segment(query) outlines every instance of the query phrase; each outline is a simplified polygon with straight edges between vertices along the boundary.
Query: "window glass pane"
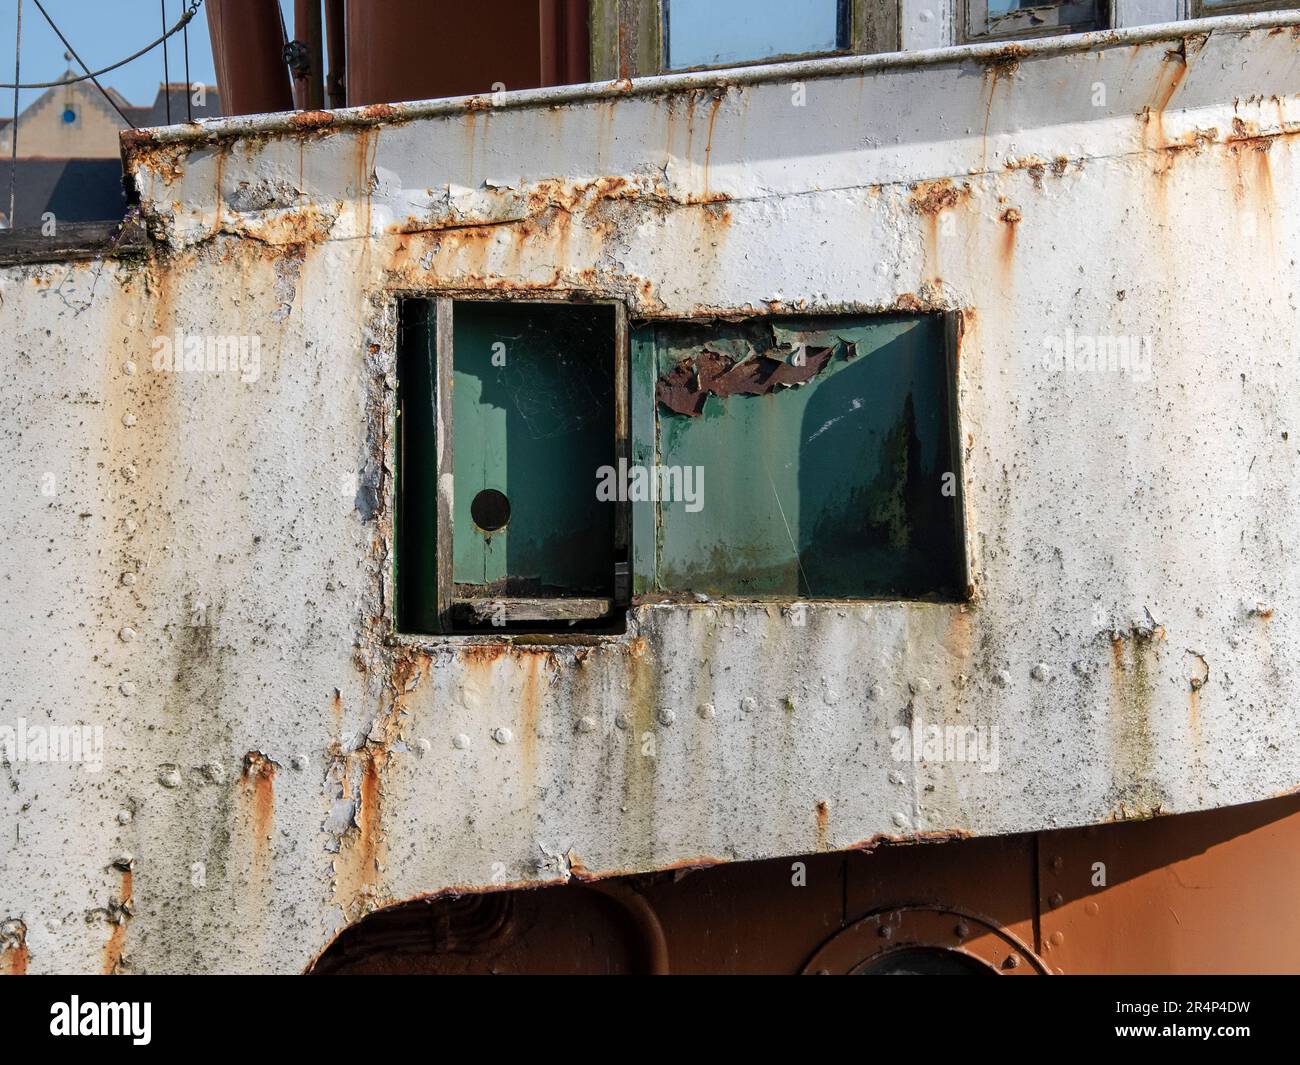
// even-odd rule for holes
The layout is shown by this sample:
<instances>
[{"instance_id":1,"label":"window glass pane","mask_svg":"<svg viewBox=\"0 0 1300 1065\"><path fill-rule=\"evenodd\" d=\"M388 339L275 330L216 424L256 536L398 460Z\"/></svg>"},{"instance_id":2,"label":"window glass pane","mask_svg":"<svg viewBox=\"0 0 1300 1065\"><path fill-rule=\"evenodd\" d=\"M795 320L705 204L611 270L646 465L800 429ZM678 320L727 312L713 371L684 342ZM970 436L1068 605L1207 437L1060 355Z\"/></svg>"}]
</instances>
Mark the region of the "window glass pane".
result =
<instances>
[{"instance_id":1,"label":"window glass pane","mask_svg":"<svg viewBox=\"0 0 1300 1065\"><path fill-rule=\"evenodd\" d=\"M1061 6L1061 2L1052 2L1052 0L988 0L988 17L992 19L1018 12L1034 9Z\"/></svg>"},{"instance_id":2,"label":"window glass pane","mask_svg":"<svg viewBox=\"0 0 1300 1065\"><path fill-rule=\"evenodd\" d=\"M779 55L825 52L846 46L841 8L847 8L847 0L664 0L666 31L665 66L671 70L751 61Z\"/></svg>"}]
</instances>

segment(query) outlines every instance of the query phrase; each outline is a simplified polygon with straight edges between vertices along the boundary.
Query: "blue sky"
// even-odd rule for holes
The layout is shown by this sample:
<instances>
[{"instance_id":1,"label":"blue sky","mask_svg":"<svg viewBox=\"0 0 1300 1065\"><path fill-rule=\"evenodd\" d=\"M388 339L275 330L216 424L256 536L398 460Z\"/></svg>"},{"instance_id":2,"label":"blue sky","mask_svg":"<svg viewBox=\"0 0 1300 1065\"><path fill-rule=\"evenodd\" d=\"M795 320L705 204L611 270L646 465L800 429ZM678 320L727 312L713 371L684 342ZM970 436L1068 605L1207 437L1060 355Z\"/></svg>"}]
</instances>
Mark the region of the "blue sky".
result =
<instances>
[{"instance_id":1,"label":"blue sky","mask_svg":"<svg viewBox=\"0 0 1300 1065\"><path fill-rule=\"evenodd\" d=\"M92 71L125 57L162 35L162 6L159 0L41 0L45 8ZM70 65L64 58L64 47L31 0L23 0L22 69L22 82L57 80ZM151 104L163 79L163 46L102 78L102 83L121 92L133 105ZM201 8L189 25L190 80L216 83L205 11ZM13 82L17 0L0 0L0 82ZM180 34L167 41L171 81L184 81L184 60ZM187 4L186 0L165 0L168 26L175 24ZM12 90L0 90L0 113L9 114L12 109ZM280 0L288 28L292 35L292 1ZM20 107L24 107L41 92L27 89L20 94Z\"/></svg>"}]
</instances>

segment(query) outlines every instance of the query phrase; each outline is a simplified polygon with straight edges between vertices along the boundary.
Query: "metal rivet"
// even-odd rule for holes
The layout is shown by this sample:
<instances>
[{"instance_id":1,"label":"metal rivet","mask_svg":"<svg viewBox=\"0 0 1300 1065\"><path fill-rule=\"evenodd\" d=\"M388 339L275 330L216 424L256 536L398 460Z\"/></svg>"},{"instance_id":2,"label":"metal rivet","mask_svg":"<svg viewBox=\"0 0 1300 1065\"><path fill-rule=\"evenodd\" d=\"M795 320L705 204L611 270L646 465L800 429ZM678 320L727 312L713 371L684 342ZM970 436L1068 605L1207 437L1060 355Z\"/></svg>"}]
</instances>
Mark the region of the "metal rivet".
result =
<instances>
[{"instance_id":1,"label":"metal rivet","mask_svg":"<svg viewBox=\"0 0 1300 1065\"><path fill-rule=\"evenodd\" d=\"M182 778L178 767L172 765L161 767L158 776L158 782L163 786L169 788L174 788L179 787L182 782Z\"/></svg>"},{"instance_id":2,"label":"metal rivet","mask_svg":"<svg viewBox=\"0 0 1300 1065\"><path fill-rule=\"evenodd\" d=\"M740 706L741 710L746 713L753 713L757 708L757 703L755 699L749 695L741 699Z\"/></svg>"},{"instance_id":3,"label":"metal rivet","mask_svg":"<svg viewBox=\"0 0 1300 1065\"><path fill-rule=\"evenodd\" d=\"M1031 671L1031 675L1034 680L1042 682L1047 681L1050 677L1050 668L1046 663L1040 662L1035 665Z\"/></svg>"},{"instance_id":4,"label":"metal rivet","mask_svg":"<svg viewBox=\"0 0 1300 1065\"><path fill-rule=\"evenodd\" d=\"M658 712L657 716L659 723L665 726L670 726L675 722L676 718L675 711L669 708L661 708Z\"/></svg>"},{"instance_id":5,"label":"metal rivet","mask_svg":"<svg viewBox=\"0 0 1300 1065\"><path fill-rule=\"evenodd\" d=\"M129 412L122 415L122 424L126 427L132 427L136 425L137 419L135 415Z\"/></svg>"},{"instance_id":6,"label":"metal rivet","mask_svg":"<svg viewBox=\"0 0 1300 1065\"><path fill-rule=\"evenodd\" d=\"M883 925L878 928L878 934L880 938L887 939L892 939L892 928L887 925Z\"/></svg>"},{"instance_id":7,"label":"metal rivet","mask_svg":"<svg viewBox=\"0 0 1300 1065\"><path fill-rule=\"evenodd\" d=\"M129 626L124 626L119 632L119 638L124 642L130 642L134 640L137 634L134 629Z\"/></svg>"},{"instance_id":8,"label":"metal rivet","mask_svg":"<svg viewBox=\"0 0 1300 1065\"><path fill-rule=\"evenodd\" d=\"M716 709L713 703L705 703L700 705L697 712L700 718L707 721L715 719L716 715Z\"/></svg>"},{"instance_id":9,"label":"metal rivet","mask_svg":"<svg viewBox=\"0 0 1300 1065\"><path fill-rule=\"evenodd\" d=\"M1021 964L1021 959L1018 954L1013 953L1007 956L1002 965L1003 968L1010 969L1018 968Z\"/></svg>"},{"instance_id":10,"label":"metal rivet","mask_svg":"<svg viewBox=\"0 0 1300 1065\"><path fill-rule=\"evenodd\" d=\"M467 734L459 733L454 736L452 741L455 749L460 750L467 750L470 746L470 738Z\"/></svg>"},{"instance_id":11,"label":"metal rivet","mask_svg":"<svg viewBox=\"0 0 1300 1065\"><path fill-rule=\"evenodd\" d=\"M969 935L970 931L969 925L964 922L959 922L955 928L955 934L960 938L965 938Z\"/></svg>"},{"instance_id":12,"label":"metal rivet","mask_svg":"<svg viewBox=\"0 0 1300 1065\"><path fill-rule=\"evenodd\" d=\"M122 682L119 686L120 693L124 696L131 697L136 695L138 689L134 682L128 680Z\"/></svg>"},{"instance_id":13,"label":"metal rivet","mask_svg":"<svg viewBox=\"0 0 1300 1065\"><path fill-rule=\"evenodd\" d=\"M509 728L499 727L492 731L492 738L499 744L504 745L510 743L513 738L513 734Z\"/></svg>"},{"instance_id":14,"label":"metal rivet","mask_svg":"<svg viewBox=\"0 0 1300 1065\"><path fill-rule=\"evenodd\" d=\"M124 364L123 369L126 375L135 375L137 371L137 367L135 361L128 361Z\"/></svg>"},{"instance_id":15,"label":"metal rivet","mask_svg":"<svg viewBox=\"0 0 1300 1065\"><path fill-rule=\"evenodd\" d=\"M1061 906L1063 903L1063 897L1061 893L1057 892L1052 894L1049 898L1049 904L1054 908Z\"/></svg>"},{"instance_id":16,"label":"metal rivet","mask_svg":"<svg viewBox=\"0 0 1300 1065\"><path fill-rule=\"evenodd\" d=\"M615 715L614 723L617 728L621 730L626 730L630 725L630 720L626 714L621 712Z\"/></svg>"},{"instance_id":17,"label":"metal rivet","mask_svg":"<svg viewBox=\"0 0 1300 1065\"><path fill-rule=\"evenodd\" d=\"M594 717L590 716L582 716L577 721L576 726L579 732L586 733L591 733L595 731L597 727L597 723Z\"/></svg>"},{"instance_id":18,"label":"metal rivet","mask_svg":"<svg viewBox=\"0 0 1300 1065\"><path fill-rule=\"evenodd\" d=\"M135 573L131 572L126 572L121 575L121 584L125 586L132 586L136 583L137 577Z\"/></svg>"}]
</instances>

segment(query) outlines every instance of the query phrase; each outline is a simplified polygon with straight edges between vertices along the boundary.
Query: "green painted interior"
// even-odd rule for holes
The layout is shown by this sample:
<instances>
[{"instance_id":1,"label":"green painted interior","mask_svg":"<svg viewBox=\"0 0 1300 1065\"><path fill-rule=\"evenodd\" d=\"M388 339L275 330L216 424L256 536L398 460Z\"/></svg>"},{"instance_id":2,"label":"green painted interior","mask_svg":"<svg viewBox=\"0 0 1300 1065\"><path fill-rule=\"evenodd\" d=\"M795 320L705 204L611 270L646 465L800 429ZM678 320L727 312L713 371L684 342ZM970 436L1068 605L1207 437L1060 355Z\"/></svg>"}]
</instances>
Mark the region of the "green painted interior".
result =
<instances>
[{"instance_id":1,"label":"green painted interior","mask_svg":"<svg viewBox=\"0 0 1300 1065\"><path fill-rule=\"evenodd\" d=\"M794 596L812 598L957 598L962 592L962 545L959 496L954 490L956 469L951 434L953 399L942 318L931 315L756 319L739 323L658 323L640 328L633 340L634 352L653 346L657 375L707 349L737 357L755 351L789 359L803 342L813 349L833 344L836 352L827 368L806 384L765 395L709 396L702 415L692 418L657 407L657 457L661 466L703 468L703 506L692 514L682 500L658 503L655 589L723 596ZM643 440L634 442L633 454L645 453ZM646 552L638 548L643 572Z\"/></svg>"},{"instance_id":2,"label":"green painted interior","mask_svg":"<svg viewBox=\"0 0 1300 1065\"><path fill-rule=\"evenodd\" d=\"M480 589L503 595L610 595L613 587L615 504L596 498L597 470L615 463L614 410L614 312L611 306L458 300L453 315L453 577L461 595ZM493 488L509 497L510 519L504 528L490 534L473 523L470 510L475 494Z\"/></svg>"}]
</instances>

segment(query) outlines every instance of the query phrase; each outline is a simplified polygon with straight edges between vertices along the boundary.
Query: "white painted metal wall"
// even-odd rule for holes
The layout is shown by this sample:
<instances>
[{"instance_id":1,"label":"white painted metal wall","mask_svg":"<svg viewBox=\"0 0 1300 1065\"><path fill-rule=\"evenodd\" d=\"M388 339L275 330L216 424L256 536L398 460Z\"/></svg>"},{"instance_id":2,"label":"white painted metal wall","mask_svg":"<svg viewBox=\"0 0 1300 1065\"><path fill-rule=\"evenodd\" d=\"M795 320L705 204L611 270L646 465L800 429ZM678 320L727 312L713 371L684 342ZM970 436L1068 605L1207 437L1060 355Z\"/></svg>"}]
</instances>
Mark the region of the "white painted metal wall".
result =
<instances>
[{"instance_id":1,"label":"white painted metal wall","mask_svg":"<svg viewBox=\"0 0 1300 1065\"><path fill-rule=\"evenodd\" d=\"M437 892L863 845L882 838L1004 833L1189 811L1264 798L1300 786L1295 544L1300 503L1300 405L1298 29L1275 17L940 55L880 57L454 102L179 128L132 142L129 163L155 243L144 261L10 268L0 273L0 317L9 343L0 382L5 504L0 524L0 723L101 727L104 766L18 758L0 769L0 918L24 922L32 970L300 970L345 923L377 905ZM617 294L635 316L890 308L962 310L960 395L972 603L811 603L801 627L777 606L697 602L636 608L627 636L562 645L394 638L389 625L395 293L464 290ZM895 760L893 730L910 721L997 729L997 762ZM258 337L258 363L227 374L154 369L158 336ZM1105 372L1052 357L1117 337L1145 338L1151 363Z\"/></svg>"}]
</instances>

